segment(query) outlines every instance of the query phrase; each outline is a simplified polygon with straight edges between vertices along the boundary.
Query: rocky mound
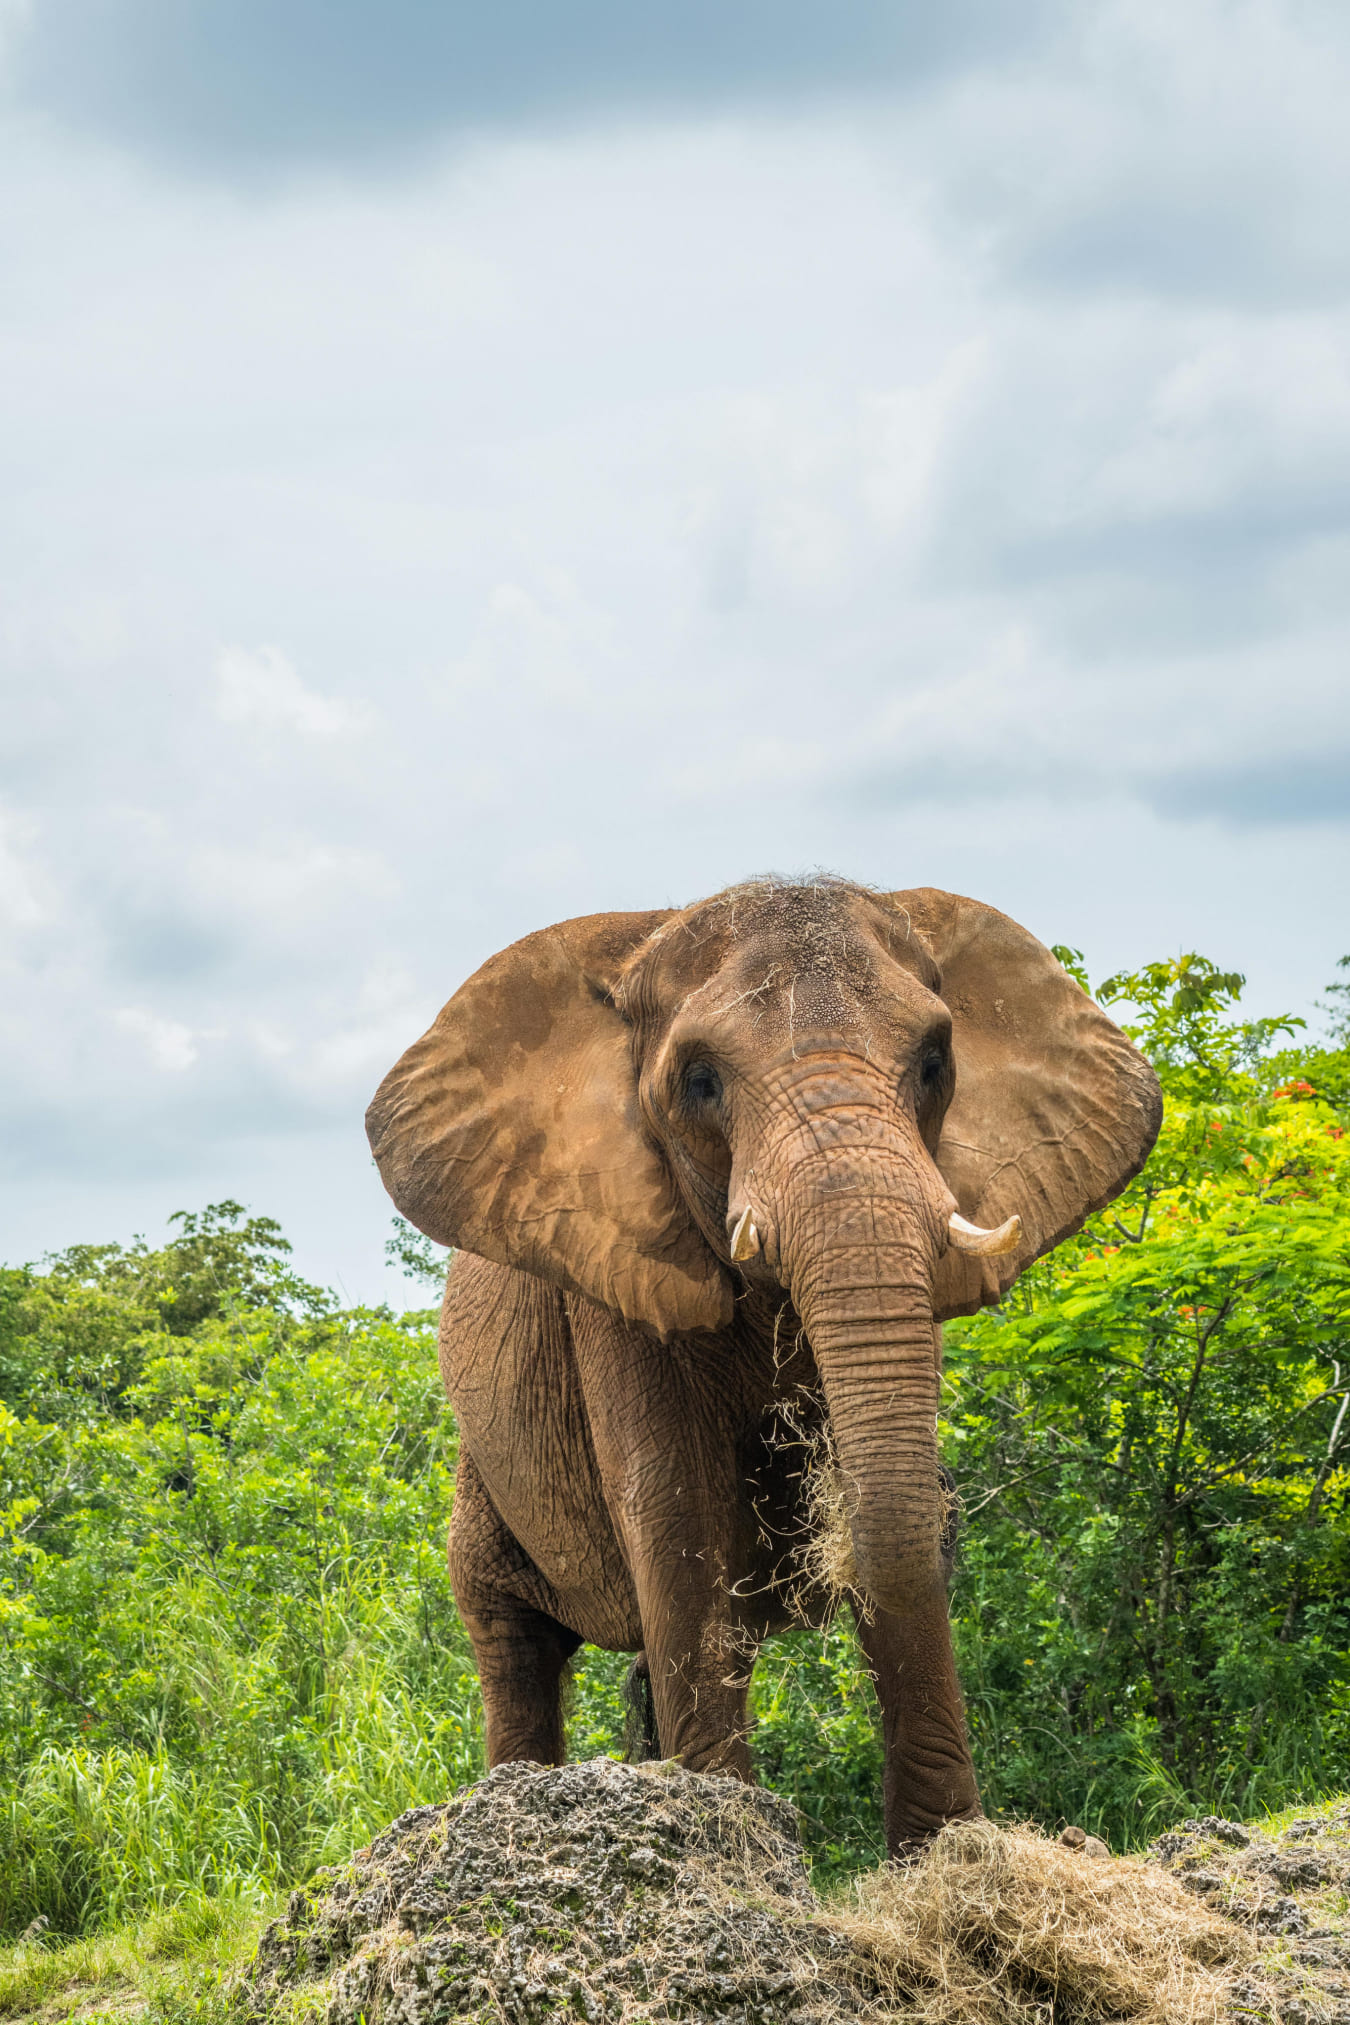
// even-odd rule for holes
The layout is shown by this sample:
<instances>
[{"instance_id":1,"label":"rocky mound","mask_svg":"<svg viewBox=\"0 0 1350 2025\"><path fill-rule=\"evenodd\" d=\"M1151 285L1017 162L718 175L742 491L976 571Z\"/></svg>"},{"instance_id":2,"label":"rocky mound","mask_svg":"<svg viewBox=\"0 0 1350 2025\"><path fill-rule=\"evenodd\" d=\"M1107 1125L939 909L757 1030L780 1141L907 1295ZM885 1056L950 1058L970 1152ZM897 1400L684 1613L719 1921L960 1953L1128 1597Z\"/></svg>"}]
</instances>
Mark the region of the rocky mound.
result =
<instances>
[{"instance_id":1,"label":"rocky mound","mask_svg":"<svg viewBox=\"0 0 1350 2025\"><path fill-rule=\"evenodd\" d=\"M1277 2018L1285 2025L1350 2025L1350 1921L1347 1917L1347 1894L1350 1889L1350 1807L1350 1803L1290 1822L1276 1834L1214 1816L1187 1820L1155 1841L1149 1856L1209 1908L1271 1943L1251 1971L1234 1983L1233 2008L1238 2016Z\"/></svg>"},{"instance_id":2,"label":"rocky mound","mask_svg":"<svg viewBox=\"0 0 1350 2025\"><path fill-rule=\"evenodd\" d=\"M348 1863L292 1895L285 1916L268 1926L232 2009L257 2025L324 2019L327 2025L426 2025L461 2017L530 2025L547 2018L611 2025L681 2019L743 2025L850 2025L850 2020L931 2020L953 2025L1087 2025L1087 2020L1173 2025L1243 2016L1301 2025L1347 2018L1335 1986L1343 1949L1332 1914L1345 1854L1315 1821L1272 1838L1220 1821L1191 1822L1160 1841L1149 1861L1095 1855L1079 1834L1060 1842L982 1822L950 1826L916 1862L865 1878L848 1899L822 1904L810 1890L792 1809L769 1792L664 1766L626 1766L604 1759L557 1769L507 1765L447 1804L407 1813Z\"/></svg>"},{"instance_id":3,"label":"rocky mound","mask_svg":"<svg viewBox=\"0 0 1350 2025\"><path fill-rule=\"evenodd\" d=\"M419 2025L472 2013L522 2024L560 2012L590 2021L675 2017L806 2021L850 2016L857 2000L837 1966L852 1953L843 1938L817 1925L792 1809L765 1790L664 1768L637 1768L599 1759L554 1770L523 1764L500 1767L460 1799L403 1815L346 1868L291 1896L285 1917L265 1930L246 1993L248 2008L272 2021L320 2011L330 2025Z\"/></svg>"}]
</instances>

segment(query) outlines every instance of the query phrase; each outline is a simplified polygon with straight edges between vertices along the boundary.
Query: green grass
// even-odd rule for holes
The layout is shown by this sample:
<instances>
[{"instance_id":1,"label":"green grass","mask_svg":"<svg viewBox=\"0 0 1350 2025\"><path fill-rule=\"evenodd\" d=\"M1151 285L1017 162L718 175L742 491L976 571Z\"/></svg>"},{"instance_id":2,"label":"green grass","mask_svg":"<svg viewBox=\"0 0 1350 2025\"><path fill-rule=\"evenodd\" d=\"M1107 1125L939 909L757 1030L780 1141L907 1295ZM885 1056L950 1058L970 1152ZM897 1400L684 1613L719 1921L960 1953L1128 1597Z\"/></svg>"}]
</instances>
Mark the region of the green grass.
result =
<instances>
[{"instance_id":1,"label":"green grass","mask_svg":"<svg viewBox=\"0 0 1350 2025\"><path fill-rule=\"evenodd\" d=\"M324 1721L278 1737L246 1702L220 1708L212 1751L189 1758L162 1740L148 1748L49 1744L9 1776L0 1792L0 1930L15 1933L40 1916L60 1935L88 1932L173 1906L183 1894L267 1894L339 1858L408 1807L443 1798L482 1770L481 1719L475 1681L465 1675L458 1704L423 1707L379 1653L354 1655L324 1701ZM217 1654L223 1673L231 1652Z\"/></svg>"},{"instance_id":2,"label":"green grass","mask_svg":"<svg viewBox=\"0 0 1350 2025\"><path fill-rule=\"evenodd\" d=\"M211 1753L188 1758L161 1741L154 1748L47 1744L10 1776L0 1794L0 1920L12 1935L40 1917L54 1936L96 1932L185 1904L239 1898L255 1904L346 1855L407 1808L444 1799L483 1771L481 1710L476 1682L469 1672L455 1675L456 1697L424 1707L367 1636L330 1686L316 1730L289 1740L299 1762L288 1771L280 1748L271 1758L256 1708L226 1698L215 1709L217 1732ZM826 1633L793 1633L769 1646L756 1676L756 1749L762 1773L803 1807L808 1843L827 1874L874 1859L879 1847L879 1762L870 1695L851 1635L843 1624ZM629 1657L587 1649L575 1669L568 1723L574 1757L624 1752L623 1682ZM218 1653L198 1645L197 1666L228 1679L232 1649L224 1640Z\"/></svg>"},{"instance_id":3,"label":"green grass","mask_svg":"<svg viewBox=\"0 0 1350 2025\"><path fill-rule=\"evenodd\" d=\"M10 2019L78 2017L92 2025L135 2016L150 2025L212 2025L228 2016L228 1989L233 1978L251 1954L260 1930L274 1908L271 1899L246 1891L215 1893L188 1892L170 1909L113 1930L57 1944L32 1939L0 1948L0 2017Z\"/></svg>"}]
</instances>

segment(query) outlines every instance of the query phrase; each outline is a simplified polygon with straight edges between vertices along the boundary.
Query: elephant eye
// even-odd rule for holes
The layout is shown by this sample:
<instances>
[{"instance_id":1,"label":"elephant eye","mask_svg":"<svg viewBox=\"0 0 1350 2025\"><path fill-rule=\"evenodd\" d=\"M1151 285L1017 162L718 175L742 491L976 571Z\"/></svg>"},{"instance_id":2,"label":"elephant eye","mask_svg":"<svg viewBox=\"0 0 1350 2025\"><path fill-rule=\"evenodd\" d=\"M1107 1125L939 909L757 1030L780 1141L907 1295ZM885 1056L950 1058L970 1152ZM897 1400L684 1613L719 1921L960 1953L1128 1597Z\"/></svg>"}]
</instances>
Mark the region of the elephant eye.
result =
<instances>
[{"instance_id":1,"label":"elephant eye","mask_svg":"<svg viewBox=\"0 0 1350 2025\"><path fill-rule=\"evenodd\" d=\"M920 1080L924 1087L930 1089L937 1087L942 1081L946 1065L946 1058L944 1052L937 1048L930 1048L923 1056L920 1067Z\"/></svg>"},{"instance_id":2,"label":"elephant eye","mask_svg":"<svg viewBox=\"0 0 1350 2025\"><path fill-rule=\"evenodd\" d=\"M715 1069L707 1062L697 1061L690 1064L683 1073L682 1092L685 1102L693 1108L718 1103L722 1094L722 1082Z\"/></svg>"}]
</instances>

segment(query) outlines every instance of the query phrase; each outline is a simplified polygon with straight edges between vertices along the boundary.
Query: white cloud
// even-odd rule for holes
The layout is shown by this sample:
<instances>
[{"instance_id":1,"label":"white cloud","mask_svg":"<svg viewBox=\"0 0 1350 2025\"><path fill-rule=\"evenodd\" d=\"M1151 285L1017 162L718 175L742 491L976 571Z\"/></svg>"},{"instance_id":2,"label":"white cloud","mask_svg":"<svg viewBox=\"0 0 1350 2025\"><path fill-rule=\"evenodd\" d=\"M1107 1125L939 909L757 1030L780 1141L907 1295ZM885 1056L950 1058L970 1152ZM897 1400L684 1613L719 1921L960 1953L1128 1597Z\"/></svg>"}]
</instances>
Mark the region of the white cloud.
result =
<instances>
[{"instance_id":1,"label":"white cloud","mask_svg":"<svg viewBox=\"0 0 1350 2025\"><path fill-rule=\"evenodd\" d=\"M388 898L398 884L376 850L354 848L342 843L292 838L263 849L246 839L221 840L203 849L192 866L192 905L200 912L225 913L241 924L265 922L285 935L297 933L308 922L353 899Z\"/></svg>"},{"instance_id":2,"label":"white cloud","mask_svg":"<svg viewBox=\"0 0 1350 2025\"><path fill-rule=\"evenodd\" d=\"M606 614L589 606L566 570L549 569L533 587L506 580L493 586L465 654L449 667L447 680L451 695L477 692L489 696L516 695L581 709L593 706L611 654L612 624Z\"/></svg>"},{"instance_id":3,"label":"white cloud","mask_svg":"<svg viewBox=\"0 0 1350 2025\"><path fill-rule=\"evenodd\" d=\"M355 734L371 723L371 712L366 706L324 696L306 688L288 658L277 647L267 645L251 650L234 647L222 648L217 661L218 682L217 713L226 723L292 731L304 737L324 739Z\"/></svg>"},{"instance_id":4,"label":"white cloud","mask_svg":"<svg viewBox=\"0 0 1350 2025\"><path fill-rule=\"evenodd\" d=\"M140 1008L122 1008L113 1013L117 1028L134 1036L143 1043L154 1067L174 1075L181 1074L197 1062L199 1054L197 1039L191 1028L181 1022L159 1016Z\"/></svg>"},{"instance_id":5,"label":"white cloud","mask_svg":"<svg viewBox=\"0 0 1350 2025\"><path fill-rule=\"evenodd\" d=\"M0 923L14 930L30 929L48 918L48 908L39 896L38 877L22 849L22 845L32 841L34 825L20 822L0 808Z\"/></svg>"}]
</instances>

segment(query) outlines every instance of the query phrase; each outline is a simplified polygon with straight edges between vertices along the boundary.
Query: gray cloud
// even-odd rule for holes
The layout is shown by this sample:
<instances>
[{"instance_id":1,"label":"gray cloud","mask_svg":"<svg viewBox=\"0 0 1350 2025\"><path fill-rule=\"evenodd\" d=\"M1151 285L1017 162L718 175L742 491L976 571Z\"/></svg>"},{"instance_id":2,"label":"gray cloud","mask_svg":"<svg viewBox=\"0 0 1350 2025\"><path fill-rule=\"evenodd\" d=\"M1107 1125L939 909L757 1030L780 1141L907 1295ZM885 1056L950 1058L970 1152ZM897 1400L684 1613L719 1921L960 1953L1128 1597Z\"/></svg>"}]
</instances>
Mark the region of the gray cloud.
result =
<instances>
[{"instance_id":1,"label":"gray cloud","mask_svg":"<svg viewBox=\"0 0 1350 2025\"><path fill-rule=\"evenodd\" d=\"M1327 304L1342 298L1350 278L1350 249L1341 226L1341 196L1350 151L1343 113L1350 73L1350 25L1336 0L1204 1L1182 12L1160 0L1102 0L1065 20L1045 59L1033 67L985 70L964 81L940 104L929 102L912 137L915 152L936 150L943 163L933 182L935 204L954 231L978 231L988 266L1023 291L1054 294L1064 303L1109 294L1127 314L1129 298L1169 297L1198 304L1242 303L1279 313L1300 302Z\"/></svg>"},{"instance_id":2,"label":"gray cloud","mask_svg":"<svg viewBox=\"0 0 1350 2025\"><path fill-rule=\"evenodd\" d=\"M139 903L101 909L100 917L106 941L109 970L130 980L162 982L218 976L227 966L232 952L229 939L185 910L173 911L158 894L145 896Z\"/></svg>"},{"instance_id":3,"label":"gray cloud","mask_svg":"<svg viewBox=\"0 0 1350 2025\"><path fill-rule=\"evenodd\" d=\"M1025 284L1070 296L1103 290L1157 292L1212 301L1230 301L1236 292L1266 300L1312 295L1334 300L1350 275L1350 255L1339 235L1311 245L1289 230L1289 217L1268 187L1251 189L1251 205L1238 211L1231 190L1187 191L1183 185L1169 193L1112 192L1106 205L1068 208L1013 255L1009 265Z\"/></svg>"},{"instance_id":4,"label":"gray cloud","mask_svg":"<svg viewBox=\"0 0 1350 2025\"><path fill-rule=\"evenodd\" d=\"M897 753L895 757L846 766L821 790L823 799L846 806L869 805L879 810L964 809L1008 805L1057 803L1071 823L1106 796L1136 799L1168 821L1218 823L1228 828L1258 831L1344 824L1350 819L1350 752L1309 750L1242 765L1174 768L1161 748L1152 765L1112 764L1107 751L1069 757L1028 739L1013 764L986 749L967 756L960 751ZM1108 713L1103 710L1103 749L1109 742Z\"/></svg>"},{"instance_id":5,"label":"gray cloud","mask_svg":"<svg viewBox=\"0 0 1350 2025\"><path fill-rule=\"evenodd\" d=\"M937 75L1034 47L1060 8L1059 0L1026 0L1014 10L990 0L846 0L824 9L812 0L670 0L635 7L626 0L498 0L488 7L458 0L182 0L37 0L15 34L12 77L20 99L133 145L189 162L256 171L265 163L403 156L446 134L609 115L718 109L754 101L808 103L843 89L921 88Z\"/></svg>"},{"instance_id":6,"label":"gray cloud","mask_svg":"<svg viewBox=\"0 0 1350 2025\"><path fill-rule=\"evenodd\" d=\"M1317 750L1237 766L1190 770L1143 783L1143 791L1150 805L1166 816L1182 819L1218 818L1239 826L1344 824L1350 817L1350 746L1331 751Z\"/></svg>"}]
</instances>

